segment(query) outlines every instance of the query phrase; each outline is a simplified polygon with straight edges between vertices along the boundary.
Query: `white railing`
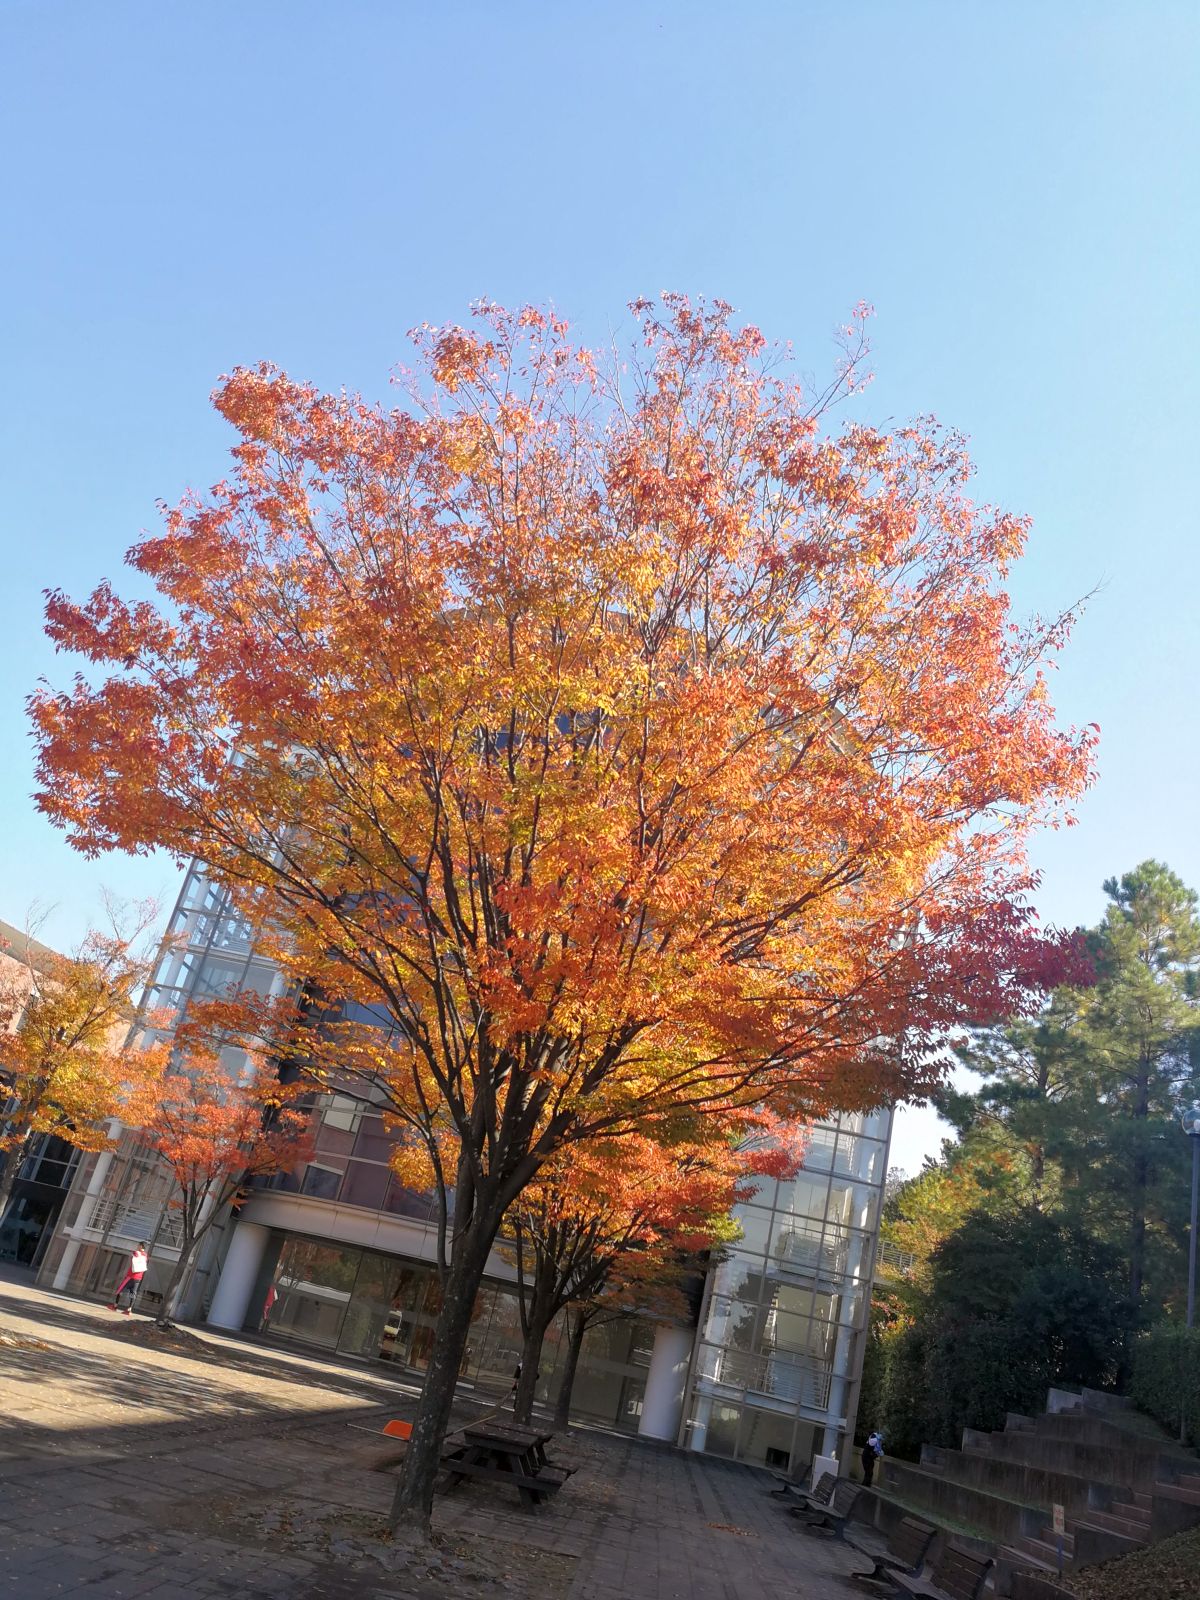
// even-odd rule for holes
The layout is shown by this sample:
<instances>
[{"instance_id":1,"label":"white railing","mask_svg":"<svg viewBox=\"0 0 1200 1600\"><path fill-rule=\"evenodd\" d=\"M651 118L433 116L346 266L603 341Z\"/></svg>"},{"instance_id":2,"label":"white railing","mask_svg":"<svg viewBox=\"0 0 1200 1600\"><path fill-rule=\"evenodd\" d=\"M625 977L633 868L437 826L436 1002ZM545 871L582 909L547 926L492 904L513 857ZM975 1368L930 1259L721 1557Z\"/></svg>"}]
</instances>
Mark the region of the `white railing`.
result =
<instances>
[{"instance_id":1,"label":"white railing","mask_svg":"<svg viewBox=\"0 0 1200 1600\"><path fill-rule=\"evenodd\" d=\"M827 1277L840 1278L846 1272L847 1248L842 1240L832 1241L817 1230L797 1229L781 1233L776 1242L774 1257L777 1263L784 1268L813 1272Z\"/></svg>"},{"instance_id":2,"label":"white railing","mask_svg":"<svg viewBox=\"0 0 1200 1600\"><path fill-rule=\"evenodd\" d=\"M909 1275L915 1267L917 1259L915 1253L903 1250L887 1241L880 1241L878 1259L880 1266L885 1266L905 1276Z\"/></svg>"},{"instance_id":3,"label":"white railing","mask_svg":"<svg viewBox=\"0 0 1200 1600\"><path fill-rule=\"evenodd\" d=\"M178 1213L167 1209L166 1199L151 1200L145 1198L125 1203L118 1195L109 1194L98 1197L88 1227L113 1237L136 1242L151 1241L170 1247L179 1246L182 1238L182 1220Z\"/></svg>"},{"instance_id":4,"label":"white railing","mask_svg":"<svg viewBox=\"0 0 1200 1600\"><path fill-rule=\"evenodd\" d=\"M828 1405L832 1374L829 1364L814 1357L778 1352L759 1355L727 1349L716 1351L710 1374L714 1382L770 1396L816 1409L824 1409Z\"/></svg>"}]
</instances>

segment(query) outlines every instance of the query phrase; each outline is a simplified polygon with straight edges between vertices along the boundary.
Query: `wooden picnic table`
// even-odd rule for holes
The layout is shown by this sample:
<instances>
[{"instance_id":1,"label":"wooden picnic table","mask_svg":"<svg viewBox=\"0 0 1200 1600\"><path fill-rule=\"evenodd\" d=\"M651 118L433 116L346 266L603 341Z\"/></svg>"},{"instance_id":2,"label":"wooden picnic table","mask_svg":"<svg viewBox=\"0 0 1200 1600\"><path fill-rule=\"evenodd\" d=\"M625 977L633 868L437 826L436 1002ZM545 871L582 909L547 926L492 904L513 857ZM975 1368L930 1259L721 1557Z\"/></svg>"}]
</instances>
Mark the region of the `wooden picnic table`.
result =
<instances>
[{"instance_id":1,"label":"wooden picnic table","mask_svg":"<svg viewBox=\"0 0 1200 1600\"><path fill-rule=\"evenodd\" d=\"M447 1440L441 1461L444 1477L441 1487L447 1491L468 1477L515 1486L525 1507L532 1507L551 1497L570 1474L569 1470L555 1466L548 1461L545 1447L554 1434L508 1422L482 1422L468 1425Z\"/></svg>"}]
</instances>

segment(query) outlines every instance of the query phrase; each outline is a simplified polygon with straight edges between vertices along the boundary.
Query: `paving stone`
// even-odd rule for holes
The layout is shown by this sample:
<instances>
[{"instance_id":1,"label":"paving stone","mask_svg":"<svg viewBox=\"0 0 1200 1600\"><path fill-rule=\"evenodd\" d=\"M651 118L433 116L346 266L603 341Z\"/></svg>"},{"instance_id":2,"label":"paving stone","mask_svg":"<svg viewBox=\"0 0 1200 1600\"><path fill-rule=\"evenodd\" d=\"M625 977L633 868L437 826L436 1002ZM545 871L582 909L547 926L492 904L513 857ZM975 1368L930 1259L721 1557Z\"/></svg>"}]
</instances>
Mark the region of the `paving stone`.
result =
<instances>
[{"instance_id":1,"label":"paving stone","mask_svg":"<svg viewBox=\"0 0 1200 1600\"><path fill-rule=\"evenodd\" d=\"M826 1600L840 1592L856 1558L846 1548L804 1538L767 1493L767 1474L597 1431L575 1430L558 1444L579 1469L552 1503L530 1514L505 1493L470 1483L435 1503L436 1550L425 1560L380 1543L395 1482L346 1422L412 1410L412 1395L375 1372L204 1333L175 1351L131 1345L94 1307L0 1277L0 1327L35 1336L46 1346L29 1353L0 1345L0 1600L53 1600L73 1593L84 1600L578 1600ZM500 1581L480 1584L485 1561Z\"/></svg>"}]
</instances>

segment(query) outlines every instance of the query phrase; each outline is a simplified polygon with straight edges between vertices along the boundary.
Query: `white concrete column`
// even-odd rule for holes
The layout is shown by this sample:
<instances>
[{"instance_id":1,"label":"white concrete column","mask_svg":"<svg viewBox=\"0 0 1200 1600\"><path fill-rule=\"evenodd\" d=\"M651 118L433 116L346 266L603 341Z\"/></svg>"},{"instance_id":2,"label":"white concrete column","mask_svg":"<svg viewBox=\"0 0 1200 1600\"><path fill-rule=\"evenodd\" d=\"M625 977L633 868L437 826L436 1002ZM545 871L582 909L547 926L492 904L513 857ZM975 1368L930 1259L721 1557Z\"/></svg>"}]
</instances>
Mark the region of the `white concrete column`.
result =
<instances>
[{"instance_id":1,"label":"white concrete column","mask_svg":"<svg viewBox=\"0 0 1200 1600\"><path fill-rule=\"evenodd\" d=\"M260 1225L239 1220L234 1231L215 1292L207 1320L210 1325L233 1331L241 1331L244 1326L253 1290L270 1235L270 1230Z\"/></svg>"},{"instance_id":2,"label":"white concrete column","mask_svg":"<svg viewBox=\"0 0 1200 1600\"><path fill-rule=\"evenodd\" d=\"M706 1449L707 1429L710 1421L713 1401L709 1396L697 1396L697 1400L694 1424L690 1432L687 1447L696 1452L702 1452Z\"/></svg>"},{"instance_id":3,"label":"white concrete column","mask_svg":"<svg viewBox=\"0 0 1200 1600\"><path fill-rule=\"evenodd\" d=\"M81 1245L83 1231L90 1227L96 1204L113 1160L114 1151L110 1149L98 1155L87 1185L76 1220L70 1229L65 1229L67 1240L51 1286L56 1292L69 1289L70 1280ZM121 1125L114 1120L109 1124L108 1135L115 1140L119 1134Z\"/></svg>"},{"instance_id":4,"label":"white concrete column","mask_svg":"<svg viewBox=\"0 0 1200 1600\"><path fill-rule=\"evenodd\" d=\"M682 1415L693 1336L693 1329L663 1324L657 1329L645 1386L642 1414L638 1431L641 1436L672 1442L677 1438Z\"/></svg>"},{"instance_id":5,"label":"white concrete column","mask_svg":"<svg viewBox=\"0 0 1200 1600\"><path fill-rule=\"evenodd\" d=\"M821 1448L824 1455L837 1455L842 1429L833 1424L833 1419L844 1419L850 1423L847 1413L856 1349L857 1327L839 1324L835 1337L829 1395L827 1410L831 1421L824 1429ZM851 1260L848 1264L847 1288L850 1293L862 1283L861 1272L863 1247L861 1241L856 1239L851 1249ZM845 1294L837 1296L836 1303L840 1317L844 1306ZM863 1285L864 1308L869 1316L869 1304L865 1299L865 1285Z\"/></svg>"}]
</instances>

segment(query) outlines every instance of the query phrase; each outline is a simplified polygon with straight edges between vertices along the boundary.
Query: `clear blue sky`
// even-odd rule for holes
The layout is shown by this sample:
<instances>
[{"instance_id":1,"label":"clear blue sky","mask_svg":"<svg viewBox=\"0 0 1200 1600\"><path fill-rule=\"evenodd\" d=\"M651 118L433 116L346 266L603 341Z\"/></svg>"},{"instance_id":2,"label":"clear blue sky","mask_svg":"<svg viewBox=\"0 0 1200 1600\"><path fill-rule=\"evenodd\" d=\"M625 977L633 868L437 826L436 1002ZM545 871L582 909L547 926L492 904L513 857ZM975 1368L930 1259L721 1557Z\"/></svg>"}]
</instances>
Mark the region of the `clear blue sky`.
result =
<instances>
[{"instance_id":1,"label":"clear blue sky","mask_svg":"<svg viewBox=\"0 0 1200 1600\"><path fill-rule=\"evenodd\" d=\"M68 945L97 913L98 891L172 894L168 864L81 861L34 815L23 699L39 675L65 676L40 637L40 590L58 584L77 594L119 571L123 552L166 500L221 476L227 440L206 396L231 365L267 357L303 377L381 397L414 322L463 320L471 298L554 301L586 338L602 337L631 297L669 287L723 296L822 373L833 357L829 334L861 297L875 304L873 414L884 420L932 410L972 436L980 495L1034 515L1034 540L1013 589L1022 610L1053 611L1101 584L1056 678L1064 718L1102 724L1101 779L1074 828L1038 845L1043 915L1064 924L1097 919L1103 879L1155 854L1200 886L1194 800L1200 773L1192 710L1200 674L1196 513L1200 203L1200 5L886 1L495 4L279 3L180 5L0 0L0 322L4 380L0 401L0 780L3 786L0 917L21 924L31 900L54 906L42 936Z\"/></svg>"}]
</instances>

